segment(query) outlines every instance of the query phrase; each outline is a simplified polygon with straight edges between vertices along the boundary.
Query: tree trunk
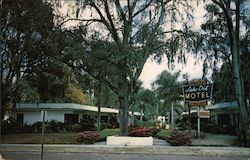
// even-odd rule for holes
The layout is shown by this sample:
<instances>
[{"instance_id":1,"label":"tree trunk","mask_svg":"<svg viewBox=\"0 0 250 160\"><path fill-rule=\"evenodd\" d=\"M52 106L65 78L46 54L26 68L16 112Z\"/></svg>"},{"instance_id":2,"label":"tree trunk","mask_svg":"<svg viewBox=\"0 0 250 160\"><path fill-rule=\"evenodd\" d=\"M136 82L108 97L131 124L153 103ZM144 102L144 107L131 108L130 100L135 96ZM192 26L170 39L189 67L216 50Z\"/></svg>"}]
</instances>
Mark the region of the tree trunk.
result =
<instances>
[{"instance_id":1,"label":"tree trunk","mask_svg":"<svg viewBox=\"0 0 250 160\"><path fill-rule=\"evenodd\" d=\"M173 102L171 105L171 127L173 130L174 126L174 111Z\"/></svg>"},{"instance_id":2,"label":"tree trunk","mask_svg":"<svg viewBox=\"0 0 250 160\"><path fill-rule=\"evenodd\" d=\"M97 107L98 105L97 119L97 130L100 134L101 128L101 113L100 115L101 111L100 112L101 109L100 104L100 100L98 100L98 103ZM100 99L99 97L98 99Z\"/></svg>"},{"instance_id":3,"label":"tree trunk","mask_svg":"<svg viewBox=\"0 0 250 160\"><path fill-rule=\"evenodd\" d=\"M119 135L122 136L127 136L128 134L128 113L129 115L128 106L128 96L126 95L121 95L123 96L119 96L119 104L120 102L119 111Z\"/></svg>"},{"instance_id":4,"label":"tree trunk","mask_svg":"<svg viewBox=\"0 0 250 160\"><path fill-rule=\"evenodd\" d=\"M222 8L226 18L230 43L230 50L232 55L233 67L234 84L236 95L237 100L239 108L239 134L240 146L242 142L246 145L246 133L248 128L248 124L249 112L246 103L246 99L244 90L244 86L243 79L241 71L240 54L240 42L239 38L240 28L240 5L241 1L237 0L236 3L236 9L235 13L236 13L235 27L234 28L232 17L233 17L231 11L230 13L230 8Z\"/></svg>"},{"instance_id":5,"label":"tree trunk","mask_svg":"<svg viewBox=\"0 0 250 160\"><path fill-rule=\"evenodd\" d=\"M97 130L100 134L101 128L101 105L100 107L101 103L101 90L102 92L101 86L101 82L99 82L98 89L97 93L98 91L97 99L98 97L97 102L98 111L97 114Z\"/></svg>"},{"instance_id":6,"label":"tree trunk","mask_svg":"<svg viewBox=\"0 0 250 160\"><path fill-rule=\"evenodd\" d=\"M143 107L141 107L140 110L140 120L142 123L143 119Z\"/></svg>"},{"instance_id":7,"label":"tree trunk","mask_svg":"<svg viewBox=\"0 0 250 160\"><path fill-rule=\"evenodd\" d=\"M242 142L246 145L246 134L248 127L248 109L246 104L246 100L245 96L243 78L242 79L241 69L239 61L240 58L238 52L239 54L239 49L236 43L235 38L233 44L232 48L233 52L233 66L234 78L234 82L236 94L236 96L239 108L239 128L240 136L239 134L240 142L240 146Z\"/></svg>"}]
</instances>

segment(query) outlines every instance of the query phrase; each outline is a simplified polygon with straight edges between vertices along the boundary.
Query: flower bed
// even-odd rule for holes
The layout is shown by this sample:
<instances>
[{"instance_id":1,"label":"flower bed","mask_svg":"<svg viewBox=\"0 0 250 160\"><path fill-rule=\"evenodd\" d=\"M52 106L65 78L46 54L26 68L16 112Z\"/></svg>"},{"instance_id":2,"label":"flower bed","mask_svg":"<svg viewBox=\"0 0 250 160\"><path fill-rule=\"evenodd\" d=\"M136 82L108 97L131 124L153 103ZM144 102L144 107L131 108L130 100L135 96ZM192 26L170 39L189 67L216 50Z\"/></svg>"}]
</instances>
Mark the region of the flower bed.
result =
<instances>
[{"instance_id":1,"label":"flower bed","mask_svg":"<svg viewBox=\"0 0 250 160\"><path fill-rule=\"evenodd\" d=\"M79 132L76 136L76 141L82 143L87 144L91 144L95 143L98 139L99 140L100 137L98 133L94 131L82 131L84 132Z\"/></svg>"},{"instance_id":2,"label":"flower bed","mask_svg":"<svg viewBox=\"0 0 250 160\"><path fill-rule=\"evenodd\" d=\"M167 142L168 142L172 145L176 146L185 145L190 145L191 143L191 136L189 136L189 134L187 132L178 130L179 131L173 131L170 136L167 140Z\"/></svg>"},{"instance_id":3,"label":"flower bed","mask_svg":"<svg viewBox=\"0 0 250 160\"><path fill-rule=\"evenodd\" d=\"M156 132L157 129L153 128L137 127L130 129L129 132L129 136L138 137L146 137L153 136Z\"/></svg>"}]
</instances>

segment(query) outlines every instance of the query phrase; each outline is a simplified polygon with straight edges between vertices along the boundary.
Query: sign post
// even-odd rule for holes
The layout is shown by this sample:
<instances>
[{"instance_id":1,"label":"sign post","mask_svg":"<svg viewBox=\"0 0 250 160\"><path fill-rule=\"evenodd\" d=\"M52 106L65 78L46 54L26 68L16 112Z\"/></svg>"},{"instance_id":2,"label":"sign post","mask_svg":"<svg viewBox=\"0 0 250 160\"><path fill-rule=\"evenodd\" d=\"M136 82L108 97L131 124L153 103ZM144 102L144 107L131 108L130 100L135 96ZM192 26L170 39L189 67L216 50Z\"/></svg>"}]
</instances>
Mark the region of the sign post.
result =
<instances>
[{"instance_id":1,"label":"sign post","mask_svg":"<svg viewBox=\"0 0 250 160\"><path fill-rule=\"evenodd\" d=\"M200 111L200 106L198 106L197 111L198 118L197 119L197 124L198 122L197 126L198 134L198 138L201 134L199 133L201 133L200 128L200 113L199 115Z\"/></svg>"},{"instance_id":2,"label":"sign post","mask_svg":"<svg viewBox=\"0 0 250 160\"><path fill-rule=\"evenodd\" d=\"M184 100L185 102L189 102L192 106L197 106L197 117L198 115L197 122L197 127L198 137L200 137L200 118L207 118L207 113L205 117L200 116L200 106L206 106L208 101L212 99L212 92L213 84L211 83L206 83L206 81L204 80L197 80L191 82L187 85L183 85L182 89L183 89Z\"/></svg>"},{"instance_id":3,"label":"sign post","mask_svg":"<svg viewBox=\"0 0 250 160\"><path fill-rule=\"evenodd\" d=\"M43 156L44 144L44 137L45 123L44 125L45 119L45 110L43 110L42 113L42 121L43 119L42 126L42 131L41 144L41 160L43 160Z\"/></svg>"}]
</instances>

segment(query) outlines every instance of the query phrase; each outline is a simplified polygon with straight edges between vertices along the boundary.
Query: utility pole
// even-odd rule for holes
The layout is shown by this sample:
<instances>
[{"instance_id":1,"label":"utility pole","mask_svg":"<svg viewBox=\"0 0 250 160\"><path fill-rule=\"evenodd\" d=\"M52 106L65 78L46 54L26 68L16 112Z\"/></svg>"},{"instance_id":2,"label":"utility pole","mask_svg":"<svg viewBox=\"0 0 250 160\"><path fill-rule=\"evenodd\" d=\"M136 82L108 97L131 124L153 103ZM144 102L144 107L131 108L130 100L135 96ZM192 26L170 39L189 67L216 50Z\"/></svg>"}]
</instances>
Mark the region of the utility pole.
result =
<instances>
[{"instance_id":1,"label":"utility pole","mask_svg":"<svg viewBox=\"0 0 250 160\"><path fill-rule=\"evenodd\" d=\"M174 111L173 102L171 105L171 128L174 128Z\"/></svg>"},{"instance_id":2,"label":"utility pole","mask_svg":"<svg viewBox=\"0 0 250 160\"><path fill-rule=\"evenodd\" d=\"M44 144L44 137L45 123L44 125L45 121L45 110L43 110L42 113L42 121L43 119L42 126L42 131L41 144L41 160L43 160L43 156Z\"/></svg>"}]
</instances>

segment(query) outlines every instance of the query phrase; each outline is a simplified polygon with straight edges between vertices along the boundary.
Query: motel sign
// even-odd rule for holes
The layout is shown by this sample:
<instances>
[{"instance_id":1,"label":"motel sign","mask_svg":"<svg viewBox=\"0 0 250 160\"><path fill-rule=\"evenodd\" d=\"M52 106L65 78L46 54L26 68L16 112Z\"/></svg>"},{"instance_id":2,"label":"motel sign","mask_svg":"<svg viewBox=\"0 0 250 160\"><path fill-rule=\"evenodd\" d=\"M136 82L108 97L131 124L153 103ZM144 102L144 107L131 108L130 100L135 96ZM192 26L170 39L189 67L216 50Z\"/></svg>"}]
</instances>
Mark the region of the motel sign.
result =
<instances>
[{"instance_id":1,"label":"motel sign","mask_svg":"<svg viewBox=\"0 0 250 160\"><path fill-rule=\"evenodd\" d=\"M184 100L187 102L205 102L212 99L212 84L210 83L205 83L207 84L190 85L184 85L183 88Z\"/></svg>"}]
</instances>

